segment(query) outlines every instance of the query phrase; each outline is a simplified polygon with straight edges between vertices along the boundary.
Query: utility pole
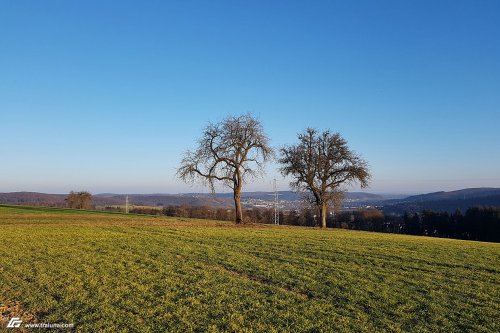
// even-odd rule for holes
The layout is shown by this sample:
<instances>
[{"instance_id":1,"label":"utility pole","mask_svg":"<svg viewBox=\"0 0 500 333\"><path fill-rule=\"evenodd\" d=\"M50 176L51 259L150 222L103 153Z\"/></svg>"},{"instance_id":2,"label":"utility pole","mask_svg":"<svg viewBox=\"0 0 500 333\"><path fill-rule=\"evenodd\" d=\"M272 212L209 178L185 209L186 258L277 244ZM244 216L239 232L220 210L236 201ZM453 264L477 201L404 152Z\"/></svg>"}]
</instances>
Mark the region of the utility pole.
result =
<instances>
[{"instance_id":1,"label":"utility pole","mask_svg":"<svg viewBox=\"0 0 500 333\"><path fill-rule=\"evenodd\" d=\"M125 211L127 215L129 212L129 207L128 209L129 202L128 195L126 195L125 207Z\"/></svg>"},{"instance_id":2,"label":"utility pole","mask_svg":"<svg viewBox=\"0 0 500 333\"><path fill-rule=\"evenodd\" d=\"M276 179L275 178L273 182L274 198L274 223L275 225L279 225L279 209L278 205L279 203L278 199L278 195Z\"/></svg>"}]
</instances>

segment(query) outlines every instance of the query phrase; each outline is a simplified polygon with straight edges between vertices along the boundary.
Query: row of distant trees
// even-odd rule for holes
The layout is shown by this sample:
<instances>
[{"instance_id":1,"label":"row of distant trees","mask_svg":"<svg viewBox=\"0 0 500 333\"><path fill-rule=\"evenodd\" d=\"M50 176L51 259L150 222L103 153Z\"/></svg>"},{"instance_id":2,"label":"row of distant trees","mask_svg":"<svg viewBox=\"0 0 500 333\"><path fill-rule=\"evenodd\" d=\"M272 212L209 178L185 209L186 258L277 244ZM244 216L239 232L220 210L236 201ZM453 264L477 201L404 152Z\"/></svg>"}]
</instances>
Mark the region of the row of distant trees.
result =
<instances>
[{"instance_id":1,"label":"row of distant trees","mask_svg":"<svg viewBox=\"0 0 500 333\"><path fill-rule=\"evenodd\" d=\"M374 209L362 209L355 211L330 212L326 218L326 225L329 227L369 231L431 236L483 241L500 242L500 207L473 207L466 210L465 214L458 210L453 213L443 212L437 212L427 209L419 213L411 213L407 212L403 215L385 214L381 211ZM130 213L206 219L230 221L234 219L235 209L219 208L204 206L183 206L151 207L131 207ZM309 226L313 227L322 225L315 209L305 208L299 210L279 211L279 221L281 225ZM87 191L75 192L71 191L65 200L67 207L77 209L92 209L92 195ZM246 222L267 224L274 220L274 209L253 208L242 210L246 217ZM104 210L113 211L122 211L121 207L109 206Z\"/></svg>"},{"instance_id":2,"label":"row of distant trees","mask_svg":"<svg viewBox=\"0 0 500 333\"><path fill-rule=\"evenodd\" d=\"M500 242L500 208L496 207L471 207L464 214L459 210L451 214L447 212L435 212L431 210L425 210L418 214L405 213L403 218L404 233L415 235L426 235L485 241Z\"/></svg>"},{"instance_id":3,"label":"row of distant trees","mask_svg":"<svg viewBox=\"0 0 500 333\"><path fill-rule=\"evenodd\" d=\"M325 219L328 227L381 232L409 234L494 242L500 242L500 207L473 207L466 210L465 214L458 210L453 213L443 212L437 212L427 209L419 213L407 213L403 215L385 214L380 210L372 209L362 209L355 211L330 212ZM234 220L235 209L220 208L205 206L183 206L151 207L131 207L130 213L206 219L229 221ZM279 211L279 222L283 225L306 226L316 227L322 225L316 210L309 208L304 208L299 210ZM92 209L92 197L90 193L85 191L77 192L72 191L65 200L67 207L78 209ZM247 222L267 224L274 220L274 209L256 208L243 209ZM122 211L122 207L110 206L103 209L110 211Z\"/></svg>"},{"instance_id":4,"label":"row of distant trees","mask_svg":"<svg viewBox=\"0 0 500 333\"><path fill-rule=\"evenodd\" d=\"M500 208L496 207L470 207L463 214L461 210L457 210L453 213L443 212L437 212L427 209L417 213L406 213L402 215L385 214L381 211L374 209L365 209L349 212L339 212L334 218L330 217L327 221L329 227L380 232L397 233L413 235L419 235L482 241L500 242ZM309 218L309 220L314 226L314 219Z\"/></svg>"},{"instance_id":5,"label":"row of distant trees","mask_svg":"<svg viewBox=\"0 0 500 333\"><path fill-rule=\"evenodd\" d=\"M326 219L328 227L379 232L406 234L495 242L500 242L500 208L494 207L471 207L464 214L459 210L451 214L444 212L435 212L431 210L424 210L419 213L406 213L402 215L386 215L381 211L374 209L362 209L355 211L345 211L334 214L330 213ZM130 213L157 215L230 221L234 219L234 210L230 209L201 206L169 206L162 209L143 207L131 208ZM300 210L280 211L279 220L281 225L307 226L314 227L319 226L321 222L318 217L315 209L305 208ZM274 209L252 208L243 211L248 222L255 223L270 223L274 218Z\"/></svg>"},{"instance_id":6,"label":"row of distant trees","mask_svg":"<svg viewBox=\"0 0 500 333\"><path fill-rule=\"evenodd\" d=\"M406 213L402 215L387 215L377 209L362 209L355 211L337 213L335 216L330 215L326 222L329 227L380 232L397 233L413 235L419 235L482 241L500 242L500 207L471 207L463 213L458 209L453 213L424 210L419 213ZM299 214L283 214L282 224L297 224ZM306 217L305 225L314 226L318 224L312 212L306 212L299 215Z\"/></svg>"}]
</instances>

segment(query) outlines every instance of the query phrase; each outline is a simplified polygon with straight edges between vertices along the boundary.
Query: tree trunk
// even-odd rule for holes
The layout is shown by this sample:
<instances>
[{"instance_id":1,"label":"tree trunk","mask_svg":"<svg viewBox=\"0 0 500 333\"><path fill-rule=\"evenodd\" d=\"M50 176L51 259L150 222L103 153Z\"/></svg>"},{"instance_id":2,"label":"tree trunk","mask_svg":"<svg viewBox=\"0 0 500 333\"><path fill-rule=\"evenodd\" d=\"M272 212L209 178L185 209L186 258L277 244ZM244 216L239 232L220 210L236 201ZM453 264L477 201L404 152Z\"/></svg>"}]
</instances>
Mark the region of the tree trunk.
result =
<instances>
[{"instance_id":1,"label":"tree trunk","mask_svg":"<svg viewBox=\"0 0 500 333\"><path fill-rule=\"evenodd\" d=\"M241 189L235 189L234 192L235 213L235 222L236 224L240 224L243 222L241 204Z\"/></svg>"},{"instance_id":2,"label":"tree trunk","mask_svg":"<svg viewBox=\"0 0 500 333\"><path fill-rule=\"evenodd\" d=\"M322 228L326 228L326 223L327 207L327 203L321 203L320 210L320 214L321 226Z\"/></svg>"}]
</instances>

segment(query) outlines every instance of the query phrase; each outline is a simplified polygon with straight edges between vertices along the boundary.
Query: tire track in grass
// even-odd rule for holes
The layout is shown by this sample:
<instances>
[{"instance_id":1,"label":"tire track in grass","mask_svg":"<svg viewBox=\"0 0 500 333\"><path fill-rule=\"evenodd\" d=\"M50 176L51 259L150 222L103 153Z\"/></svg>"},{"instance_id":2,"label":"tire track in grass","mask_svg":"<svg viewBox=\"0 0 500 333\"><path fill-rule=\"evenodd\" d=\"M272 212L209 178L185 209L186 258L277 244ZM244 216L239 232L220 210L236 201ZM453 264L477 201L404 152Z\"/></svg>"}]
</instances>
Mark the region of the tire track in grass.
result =
<instances>
[{"instance_id":1,"label":"tire track in grass","mask_svg":"<svg viewBox=\"0 0 500 333\"><path fill-rule=\"evenodd\" d=\"M211 263L204 261L200 261L201 264L210 268L247 280L256 282L263 285L277 289L283 292L288 293L303 299L310 299L314 298L313 292L308 290L304 291L300 291L294 290L288 286L283 286L279 285L268 279L267 279L246 273L230 269L222 265Z\"/></svg>"}]
</instances>

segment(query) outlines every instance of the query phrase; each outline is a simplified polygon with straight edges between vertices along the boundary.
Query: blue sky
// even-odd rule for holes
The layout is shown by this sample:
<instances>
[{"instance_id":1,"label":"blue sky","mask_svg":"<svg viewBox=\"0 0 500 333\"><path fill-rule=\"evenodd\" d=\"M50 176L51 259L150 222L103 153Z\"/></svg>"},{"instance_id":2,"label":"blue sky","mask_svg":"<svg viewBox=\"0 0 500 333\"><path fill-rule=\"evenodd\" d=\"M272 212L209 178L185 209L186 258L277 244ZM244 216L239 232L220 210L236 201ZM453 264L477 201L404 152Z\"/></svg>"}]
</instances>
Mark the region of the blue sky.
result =
<instances>
[{"instance_id":1,"label":"blue sky","mask_svg":"<svg viewBox=\"0 0 500 333\"><path fill-rule=\"evenodd\" d=\"M93 1L0 1L0 192L25 190L59 193L83 189L93 192L146 193L173 193L198 190L175 179L175 172L184 151L193 147L207 121L218 121L227 115L251 112L259 117L276 147L295 141L297 133L308 127L338 131L347 139L351 147L370 163L373 177L369 191L411 193L500 185L500 1ZM287 190L287 181L277 174L272 163L265 178L247 185L246 190L271 190L271 178L277 177L280 189Z\"/></svg>"}]
</instances>

